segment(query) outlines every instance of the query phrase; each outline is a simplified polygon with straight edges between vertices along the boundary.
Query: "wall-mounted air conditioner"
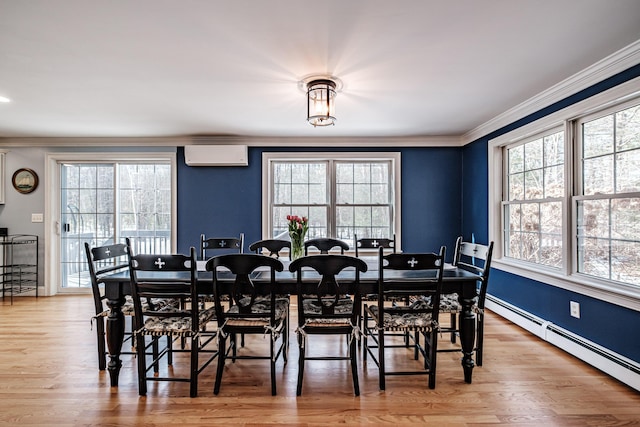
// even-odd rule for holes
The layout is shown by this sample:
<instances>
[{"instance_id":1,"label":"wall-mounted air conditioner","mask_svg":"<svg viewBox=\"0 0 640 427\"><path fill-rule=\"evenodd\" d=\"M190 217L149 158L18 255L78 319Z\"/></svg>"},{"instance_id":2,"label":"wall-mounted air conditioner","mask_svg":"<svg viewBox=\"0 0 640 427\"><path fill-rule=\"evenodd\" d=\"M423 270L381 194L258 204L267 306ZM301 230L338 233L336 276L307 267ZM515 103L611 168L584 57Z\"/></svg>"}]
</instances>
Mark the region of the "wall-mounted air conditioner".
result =
<instances>
[{"instance_id":1,"label":"wall-mounted air conditioner","mask_svg":"<svg viewBox=\"0 0 640 427\"><path fill-rule=\"evenodd\" d=\"M190 166L248 166L248 150L246 145L188 145L184 147L185 159L186 164Z\"/></svg>"}]
</instances>

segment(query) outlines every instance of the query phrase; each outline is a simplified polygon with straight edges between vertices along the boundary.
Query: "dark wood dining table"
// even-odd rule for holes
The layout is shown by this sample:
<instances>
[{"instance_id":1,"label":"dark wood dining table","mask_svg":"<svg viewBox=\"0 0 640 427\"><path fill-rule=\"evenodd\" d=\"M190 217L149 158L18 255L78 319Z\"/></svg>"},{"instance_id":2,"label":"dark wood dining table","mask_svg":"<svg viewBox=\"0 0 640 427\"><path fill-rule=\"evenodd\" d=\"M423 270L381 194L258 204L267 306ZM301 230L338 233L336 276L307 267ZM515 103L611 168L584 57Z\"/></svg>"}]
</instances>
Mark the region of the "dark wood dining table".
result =
<instances>
[{"instance_id":1,"label":"dark wood dining table","mask_svg":"<svg viewBox=\"0 0 640 427\"><path fill-rule=\"evenodd\" d=\"M462 269L450 266L444 268L443 285L443 293L457 293L462 309L459 317L460 337L464 378L466 383L472 383L472 372L475 365L473 357L476 332L475 314L473 310L474 300L477 295L476 287L479 276ZM111 386L118 386L118 378L122 364L120 356L124 338L125 322L121 308L127 295L131 292L129 272L118 272L104 279L105 293L110 311L107 318L107 343L109 354L108 370L110 377ZM378 257L360 257L368 264L368 271L360 274L360 290L363 295L378 293ZM276 274L276 279L283 293L296 293L296 274L288 271L289 260L282 260L285 270ZM412 281L433 277L435 271L400 271L390 270L385 272L385 279ZM213 292L212 273L204 271L204 261L198 261L198 293L210 296ZM312 284L318 282L319 276L313 271L303 271L303 281ZM269 273L258 270L252 279L256 283L269 279ZM346 270L336 278L342 281L354 280L354 272ZM163 273L149 273L149 278L156 277L169 280L173 277ZM220 281L226 279L219 276ZM224 271L218 274L225 275Z\"/></svg>"}]
</instances>

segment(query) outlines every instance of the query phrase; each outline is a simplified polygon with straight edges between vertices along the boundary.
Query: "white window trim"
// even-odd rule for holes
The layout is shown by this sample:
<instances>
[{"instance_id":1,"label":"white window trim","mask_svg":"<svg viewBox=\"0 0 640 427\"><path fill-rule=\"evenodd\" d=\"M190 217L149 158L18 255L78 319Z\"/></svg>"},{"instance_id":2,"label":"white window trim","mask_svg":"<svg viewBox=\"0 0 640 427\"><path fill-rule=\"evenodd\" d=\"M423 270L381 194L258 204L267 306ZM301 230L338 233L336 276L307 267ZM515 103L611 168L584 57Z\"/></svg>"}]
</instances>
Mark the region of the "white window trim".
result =
<instances>
[{"instance_id":1,"label":"white window trim","mask_svg":"<svg viewBox=\"0 0 640 427\"><path fill-rule=\"evenodd\" d=\"M575 263L573 259L574 247L573 242L575 219L575 211L572 207L570 216L566 209L572 201L569 197L574 184L573 154L573 144L567 142L565 153L565 176L567 180L563 210L563 251L564 267L560 270L504 257L502 213L502 202L503 180L506 173L503 160L503 147L525 138L559 126L565 126L565 141L574 141L570 121L615 104L620 103L640 95L640 77L638 77L523 126L489 141L488 146L488 223L489 240L494 242L494 250L492 267L510 273L636 310L640 310L640 289L632 286L599 279L575 272Z\"/></svg>"},{"instance_id":2,"label":"white window trim","mask_svg":"<svg viewBox=\"0 0 640 427\"><path fill-rule=\"evenodd\" d=\"M60 259L61 255L59 250L60 234L60 169L57 162L66 161L94 163L107 162L132 161L143 163L151 163L159 161L169 161L171 165L171 212L172 216L171 231L172 251L176 252L177 244L177 164L175 151L168 151L164 152L130 152L126 153L110 152L85 152L81 153L59 152L47 154L45 165L45 210L44 221L45 265L44 275L45 279L45 296L54 295L58 293L90 293L91 289L66 288L62 289L59 285L61 263Z\"/></svg>"},{"instance_id":3,"label":"white window trim","mask_svg":"<svg viewBox=\"0 0 640 427\"><path fill-rule=\"evenodd\" d=\"M360 160L364 161L381 160L391 160L392 164L392 175L394 191L394 209L393 213L394 221L394 232L396 236L396 245L398 249L402 248L401 243L401 152L263 152L262 159L262 239L270 239L268 231L272 222L270 205L270 201L273 197L270 184L271 180L271 162L278 161L350 160Z\"/></svg>"}]
</instances>

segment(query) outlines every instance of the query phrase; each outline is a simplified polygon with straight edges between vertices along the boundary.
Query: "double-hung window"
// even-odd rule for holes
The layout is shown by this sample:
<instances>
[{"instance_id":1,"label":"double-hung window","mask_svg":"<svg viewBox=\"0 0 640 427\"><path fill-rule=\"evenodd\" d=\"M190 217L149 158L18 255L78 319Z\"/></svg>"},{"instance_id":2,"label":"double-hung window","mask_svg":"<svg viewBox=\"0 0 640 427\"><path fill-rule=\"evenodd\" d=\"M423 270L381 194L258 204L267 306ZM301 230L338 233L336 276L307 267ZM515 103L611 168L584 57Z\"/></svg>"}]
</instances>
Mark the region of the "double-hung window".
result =
<instances>
[{"instance_id":1,"label":"double-hung window","mask_svg":"<svg viewBox=\"0 0 640 427\"><path fill-rule=\"evenodd\" d=\"M263 160L263 198L263 233L265 237L287 239L287 214L309 217L309 228L307 239L321 237L337 238L352 245L355 233L358 237L389 237L399 233L398 213L400 196L399 191L400 153L263 153Z\"/></svg>"},{"instance_id":2,"label":"double-hung window","mask_svg":"<svg viewBox=\"0 0 640 427\"><path fill-rule=\"evenodd\" d=\"M578 120L577 127L579 160L578 165L578 194L576 198L577 224L577 271L600 278L640 286L640 103L636 102L629 105L621 106Z\"/></svg>"},{"instance_id":3,"label":"double-hung window","mask_svg":"<svg viewBox=\"0 0 640 427\"><path fill-rule=\"evenodd\" d=\"M606 299L602 291L613 301L621 303L628 295L640 296L640 82L630 82L568 107L492 140L489 144L489 235L496 243L493 267Z\"/></svg>"}]
</instances>

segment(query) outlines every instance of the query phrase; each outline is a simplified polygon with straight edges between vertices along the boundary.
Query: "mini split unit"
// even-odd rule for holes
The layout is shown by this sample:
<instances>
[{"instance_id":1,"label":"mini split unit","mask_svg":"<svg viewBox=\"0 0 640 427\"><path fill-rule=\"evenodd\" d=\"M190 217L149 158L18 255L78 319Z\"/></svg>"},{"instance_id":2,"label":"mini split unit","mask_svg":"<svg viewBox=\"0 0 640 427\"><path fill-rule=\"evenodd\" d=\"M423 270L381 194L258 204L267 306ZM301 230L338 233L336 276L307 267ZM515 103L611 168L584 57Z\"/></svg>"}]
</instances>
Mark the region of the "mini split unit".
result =
<instances>
[{"instance_id":1,"label":"mini split unit","mask_svg":"<svg viewBox=\"0 0 640 427\"><path fill-rule=\"evenodd\" d=\"M190 166L248 166L248 150L246 145L188 145L184 147L185 163Z\"/></svg>"}]
</instances>

